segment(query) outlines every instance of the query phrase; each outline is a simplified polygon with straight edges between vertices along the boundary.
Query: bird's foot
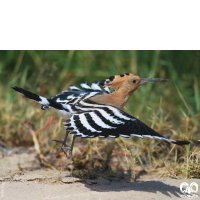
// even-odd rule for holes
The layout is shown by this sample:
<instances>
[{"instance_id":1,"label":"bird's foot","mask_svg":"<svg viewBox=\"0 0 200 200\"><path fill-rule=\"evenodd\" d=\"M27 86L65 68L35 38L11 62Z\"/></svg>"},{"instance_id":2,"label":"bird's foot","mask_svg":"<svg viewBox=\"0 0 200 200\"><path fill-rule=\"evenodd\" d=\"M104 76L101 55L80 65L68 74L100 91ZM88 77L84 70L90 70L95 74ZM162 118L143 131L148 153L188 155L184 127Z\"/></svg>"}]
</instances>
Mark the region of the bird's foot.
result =
<instances>
[{"instance_id":1,"label":"bird's foot","mask_svg":"<svg viewBox=\"0 0 200 200\"><path fill-rule=\"evenodd\" d=\"M65 150L69 150L69 154L72 161L74 161L74 159L72 155L72 148L71 147L67 147L63 145L61 146L60 146L62 150L65 154L67 157L67 151Z\"/></svg>"},{"instance_id":2,"label":"bird's foot","mask_svg":"<svg viewBox=\"0 0 200 200\"><path fill-rule=\"evenodd\" d=\"M65 146L65 142L60 140L51 140L62 144L62 145L58 147L61 147L62 150L66 156L67 158L67 150L69 150L69 154L71 159L72 159L73 162L74 160L74 159L72 155L72 148L70 147Z\"/></svg>"}]
</instances>

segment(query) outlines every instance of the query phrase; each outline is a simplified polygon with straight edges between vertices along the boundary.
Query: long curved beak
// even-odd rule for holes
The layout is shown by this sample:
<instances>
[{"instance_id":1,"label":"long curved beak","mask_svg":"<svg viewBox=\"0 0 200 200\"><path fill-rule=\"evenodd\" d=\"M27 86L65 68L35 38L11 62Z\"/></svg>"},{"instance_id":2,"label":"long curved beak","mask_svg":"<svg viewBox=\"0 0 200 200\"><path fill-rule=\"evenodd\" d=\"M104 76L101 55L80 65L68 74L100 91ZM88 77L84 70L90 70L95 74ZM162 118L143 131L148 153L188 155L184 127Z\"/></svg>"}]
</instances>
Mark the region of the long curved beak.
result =
<instances>
[{"instance_id":1,"label":"long curved beak","mask_svg":"<svg viewBox=\"0 0 200 200\"><path fill-rule=\"evenodd\" d=\"M148 82L169 82L170 80L169 79L155 78L142 78L140 84L141 85L142 85Z\"/></svg>"}]
</instances>

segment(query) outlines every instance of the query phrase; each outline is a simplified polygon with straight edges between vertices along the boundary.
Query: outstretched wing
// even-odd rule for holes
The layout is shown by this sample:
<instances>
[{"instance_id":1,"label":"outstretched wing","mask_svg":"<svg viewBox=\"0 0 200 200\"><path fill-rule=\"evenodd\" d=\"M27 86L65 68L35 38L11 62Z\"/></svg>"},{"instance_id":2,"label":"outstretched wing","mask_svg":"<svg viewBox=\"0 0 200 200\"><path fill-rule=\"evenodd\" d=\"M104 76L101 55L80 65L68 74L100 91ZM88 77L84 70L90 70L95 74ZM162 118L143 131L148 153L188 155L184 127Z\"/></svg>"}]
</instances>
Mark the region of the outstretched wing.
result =
<instances>
[{"instance_id":1,"label":"outstretched wing","mask_svg":"<svg viewBox=\"0 0 200 200\"><path fill-rule=\"evenodd\" d=\"M141 137L139 138L147 137L159 139L181 145L188 144L190 143L186 141L179 141L168 139L158 133L136 118L117 108L112 106L102 105L99 107L91 108L91 110L78 114L73 114L71 118L65 122L65 126L69 130L73 130L72 133L85 138L102 137L102 138L109 137L115 138L120 136L128 138L131 136Z\"/></svg>"}]
</instances>

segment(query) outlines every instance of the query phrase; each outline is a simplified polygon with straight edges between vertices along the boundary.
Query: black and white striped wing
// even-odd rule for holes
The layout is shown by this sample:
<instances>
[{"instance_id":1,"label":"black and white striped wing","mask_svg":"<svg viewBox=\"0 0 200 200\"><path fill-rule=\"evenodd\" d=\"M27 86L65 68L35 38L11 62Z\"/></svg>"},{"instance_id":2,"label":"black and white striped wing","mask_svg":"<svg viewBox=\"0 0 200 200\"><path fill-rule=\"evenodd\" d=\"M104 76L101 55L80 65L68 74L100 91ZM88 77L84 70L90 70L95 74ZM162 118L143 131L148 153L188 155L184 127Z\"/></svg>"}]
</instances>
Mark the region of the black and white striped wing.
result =
<instances>
[{"instance_id":1,"label":"black and white striped wing","mask_svg":"<svg viewBox=\"0 0 200 200\"><path fill-rule=\"evenodd\" d=\"M106 107L97 108L89 112L85 112L80 114L74 114L70 119L65 122L65 126L69 130L73 131L72 134L76 134L81 137L86 138L100 137L104 138L108 137L115 138L121 136L127 138L134 136L142 138L145 137L160 139L169 142L182 145L185 144L189 144L185 141L179 141L168 139L164 137L158 133L136 118L128 114L127 113L112 106L104 106Z\"/></svg>"},{"instance_id":2,"label":"black and white striped wing","mask_svg":"<svg viewBox=\"0 0 200 200\"><path fill-rule=\"evenodd\" d=\"M73 85L70 85L69 87L72 91L65 90L61 92L64 94L58 94L54 97L50 98L53 100L58 103L67 104L75 104L81 99L84 94L94 93L94 92L104 95L102 94L110 93L110 92L109 88L104 88L105 91L103 91L99 85L99 81L96 81L92 83L91 87L86 83L88 82L84 82L80 84L82 88L82 89L79 88Z\"/></svg>"}]
</instances>

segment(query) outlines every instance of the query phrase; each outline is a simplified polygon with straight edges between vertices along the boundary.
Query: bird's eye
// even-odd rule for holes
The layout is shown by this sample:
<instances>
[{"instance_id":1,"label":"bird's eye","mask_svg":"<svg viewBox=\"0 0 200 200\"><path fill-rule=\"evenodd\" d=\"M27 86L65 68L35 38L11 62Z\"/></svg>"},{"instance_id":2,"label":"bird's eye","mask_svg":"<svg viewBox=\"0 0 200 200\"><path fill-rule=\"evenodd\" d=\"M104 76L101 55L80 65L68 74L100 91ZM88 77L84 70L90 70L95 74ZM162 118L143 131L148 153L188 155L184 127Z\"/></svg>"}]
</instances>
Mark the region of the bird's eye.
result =
<instances>
[{"instance_id":1,"label":"bird's eye","mask_svg":"<svg viewBox=\"0 0 200 200\"><path fill-rule=\"evenodd\" d=\"M136 83L136 80L133 80L133 83Z\"/></svg>"}]
</instances>

